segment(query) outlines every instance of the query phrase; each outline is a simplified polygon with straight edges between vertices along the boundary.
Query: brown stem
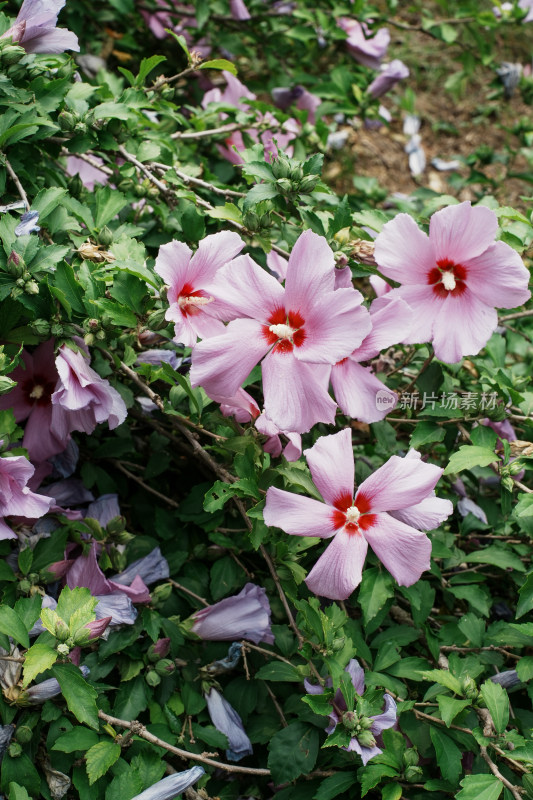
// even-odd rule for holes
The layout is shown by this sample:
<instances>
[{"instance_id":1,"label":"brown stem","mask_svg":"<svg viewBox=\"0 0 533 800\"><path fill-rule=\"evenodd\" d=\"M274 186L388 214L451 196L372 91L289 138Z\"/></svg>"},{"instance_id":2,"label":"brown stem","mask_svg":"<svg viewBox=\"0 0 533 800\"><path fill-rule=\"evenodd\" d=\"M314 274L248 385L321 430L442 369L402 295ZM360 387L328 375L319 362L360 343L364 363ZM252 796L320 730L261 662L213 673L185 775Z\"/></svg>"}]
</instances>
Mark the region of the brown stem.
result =
<instances>
[{"instance_id":1,"label":"brown stem","mask_svg":"<svg viewBox=\"0 0 533 800\"><path fill-rule=\"evenodd\" d=\"M526 793L514 785L503 776L496 765L492 760L488 754L486 746L480 745L480 754L489 767L494 776L498 778L502 783L511 793L516 800L522 800L522 792Z\"/></svg>"},{"instance_id":2,"label":"brown stem","mask_svg":"<svg viewBox=\"0 0 533 800\"><path fill-rule=\"evenodd\" d=\"M30 204L28 198L24 189L17 175L13 169L9 161L5 155L3 156L7 171L10 176L15 184L20 197L24 203L27 211L30 209Z\"/></svg>"},{"instance_id":3,"label":"brown stem","mask_svg":"<svg viewBox=\"0 0 533 800\"><path fill-rule=\"evenodd\" d=\"M179 503L154 489L147 484L140 478L132 473L119 461L115 459L108 459L114 466L131 480L132 480L145 489L145 490L174 508L179 508Z\"/></svg>"},{"instance_id":4,"label":"brown stem","mask_svg":"<svg viewBox=\"0 0 533 800\"><path fill-rule=\"evenodd\" d=\"M179 590L189 595L205 606L209 606L209 603L202 597L196 594L196 593L173 580L174 579L169 579L170 584Z\"/></svg>"},{"instance_id":5,"label":"brown stem","mask_svg":"<svg viewBox=\"0 0 533 800\"><path fill-rule=\"evenodd\" d=\"M230 133L236 130L239 130L241 126L237 123L232 123L216 128L208 129L201 131L193 131L175 132L169 137L174 140L185 140L201 138L219 134Z\"/></svg>"}]
</instances>

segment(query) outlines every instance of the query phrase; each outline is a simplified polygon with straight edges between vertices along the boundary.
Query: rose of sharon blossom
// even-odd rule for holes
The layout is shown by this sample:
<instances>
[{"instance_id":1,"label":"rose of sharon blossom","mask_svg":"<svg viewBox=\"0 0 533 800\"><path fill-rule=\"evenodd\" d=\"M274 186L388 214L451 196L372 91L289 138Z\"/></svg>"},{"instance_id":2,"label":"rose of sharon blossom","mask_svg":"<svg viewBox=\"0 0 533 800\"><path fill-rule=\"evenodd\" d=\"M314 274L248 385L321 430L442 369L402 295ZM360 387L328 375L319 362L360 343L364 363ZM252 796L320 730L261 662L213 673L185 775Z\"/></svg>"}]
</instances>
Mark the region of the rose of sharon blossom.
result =
<instances>
[{"instance_id":1,"label":"rose of sharon blossom","mask_svg":"<svg viewBox=\"0 0 533 800\"><path fill-rule=\"evenodd\" d=\"M453 511L452 502L434 497L433 490L444 470L421 461L418 452L412 451L404 458L393 456L361 484L354 497L354 465L350 430L346 429L336 434L321 437L311 449L304 451L316 486L324 498L324 503L272 487L267 492L264 520L268 526L275 526L292 535L319 537L332 540L305 580L309 589L317 595L336 600L346 600L360 582L368 545L400 585L411 586L430 565L431 542L420 529L433 530Z\"/></svg>"},{"instance_id":2,"label":"rose of sharon blossom","mask_svg":"<svg viewBox=\"0 0 533 800\"><path fill-rule=\"evenodd\" d=\"M233 19L241 21L245 21L251 19L251 16L243 0L230 0L230 12Z\"/></svg>"},{"instance_id":3,"label":"rose of sharon blossom","mask_svg":"<svg viewBox=\"0 0 533 800\"><path fill-rule=\"evenodd\" d=\"M494 240L499 226L494 212L483 206L472 208L469 201L440 210L431 217L429 236L422 232L408 214L400 214L384 226L375 243L375 257L382 273L403 285L387 294L391 297L402 297L415 312L414 323L405 343L432 342L437 358L448 363L459 362L463 356L478 354L497 327L496 307L513 308L526 302L530 296L528 285L529 273L517 252L503 242Z\"/></svg>"},{"instance_id":4,"label":"rose of sharon blossom","mask_svg":"<svg viewBox=\"0 0 533 800\"><path fill-rule=\"evenodd\" d=\"M225 332L218 306L210 292L210 286L218 270L240 253L245 244L237 233L224 231L205 237L194 254L187 245L176 240L161 246L155 264L155 270L163 279L167 287L167 299L170 305L164 317L175 323L175 341L180 342L189 347L194 347L198 337L205 338Z\"/></svg>"},{"instance_id":5,"label":"rose of sharon blossom","mask_svg":"<svg viewBox=\"0 0 533 800\"><path fill-rule=\"evenodd\" d=\"M16 535L3 519L6 516L25 517L31 519L38 519L48 512L53 504L53 499L33 492L26 485L34 474L35 468L24 456L9 456L0 459L0 539L14 539Z\"/></svg>"},{"instance_id":6,"label":"rose of sharon blossom","mask_svg":"<svg viewBox=\"0 0 533 800\"><path fill-rule=\"evenodd\" d=\"M66 0L24 0L15 22L0 38L11 37L13 41L23 47L27 53L36 53L57 54L62 53L67 49L76 51L80 49L76 35L70 31L56 28L59 11L64 7Z\"/></svg>"},{"instance_id":7,"label":"rose of sharon blossom","mask_svg":"<svg viewBox=\"0 0 533 800\"><path fill-rule=\"evenodd\" d=\"M308 230L301 235L294 246L288 263L285 287L247 256L241 256L220 270L212 289L215 298L225 304L230 322L223 335L204 340L195 347L192 355L191 382L193 386L202 386L208 394L233 397L254 366L262 360L264 411L280 430L301 433L308 431L317 422L333 423L336 407L327 390L332 366L359 346L371 327L369 314L361 305L363 296L353 288L335 290L335 263L333 254L325 239Z\"/></svg>"},{"instance_id":8,"label":"rose of sharon blossom","mask_svg":"<svg viewBox=\"0 0 533 800\"><path fill-rule=\"evenodd\" d=\"M199 610L191 616L194 621L191 631L202 639L216 641L233 641L237 639L248 639L256 644L261 642L274 643L274 637L271 630L271 611L265 589L248 582L238 595L226 598L215 604Z\"/></svg>"},{"instance_id":9,"label":"rose of sharon blossom","mask_svg":"<svg viewBox=\"0 0 533 800\"><path fill-rule=\"evenodd\" d=\"M325 729L328 735L332 734L338 724L344 724L347 729L353 732L349 745L341 748L346 751L358 753L361 757L364 765L372 758L383 752L377 745L375 737L379 737L383 730L393 727L397 718L397 706L391 695L385 693L384 698L385 708L382 714L367 718L359 715L355 712L347 712L347 706L341 691L337 689L332 704L332 711L329 715L330 725ZM365 684L364 671L356 659L351 659L345 669L350 677L356 693L360 696L364 693ZM312 684L306 679L304 684L308 694L321 694L325 691L321 686ZM332 687L332 682L329 677L326 681L326 687Z\"/></svg>"},{"instance_id":10,"label":"rose of sharon blossom","mask_svg":"<svg viewBox=\"0 0 533 800\"><path fill-rule=\"evenodd\" d=\"M382 65L378 75L369 86L367 91L372 97L377 98L389 91L399 81L409 76L409 70L405 64L399 59L395 59L389 63Z\"/></svg>"},{"instance_id":11,"label":"rose of sharon blossom","mask_svg":"<svg viewBox=\"0 0 533 800\"><path fill-rule=\"evenodd\" d=\"M201 766L195 766L185 771L175 773L164 778L134 797L133 800L172 800L198 781L205 771Z\"/></svg>"},{"instance_id":12,"label":"rose of sharon blossom","mask_svg":"<svg viewBox=\"0 0 533 800\"><path fill-rule=\"evenodd\" d=\"M69 429L92 433L98 423L107 421L110 429L114 429L124 421L127 415L127 409L119 393L106 380L101 378L89 365L89 359L84 352L76 352L65 345L62 345L56 358L56 366L61 382L52 396L52 403L60 406L69 412Z\"/></svg>"},{"instance_id":13,"label":"rose of sharon blossom","mask_svg":"<svg viewBox=\"0 0 533 800\"><path fill-rule=\"evenodd\" d=\"M27 421L22 445L27 449L32 461L39 463L63 451L67 444L69 436L68 427L68 412L58 406L53 406L51 399L59 377L54 361L54 340L39 344L32 355L23 349L21 356L24 366L17 367L9 376L18 383L11 391L0 397L0 411L12 408L17 422Z\"/></svg>"},{"instance_id":14,"label":"rose of sharon blossom","mask_svg":"<svg viewBox=\"0 0 533 800\"><path fill-rule=\"evenodd\" d=\"M377 31L374 36L370 36L370 31L367 25L352 19L343 17L338 20L338 24L348 35L346 43L349 52L355 60L367 67L374 69L379 69L381 60L386 54L390 41L390 34L388 28L382 28Z\"/></svg>"},{"instance_id":15,"label":"rose of sharon blossom","mask_svg":"<svg viewBox=\"0 0 533 800\"><path fill-rule=\"evenodd\" d=\"M244 757L253 753L253 749L250 741L244 729L241 718L235 710L215 688L211 688L205 697L210 718L215 728L227 736L229 744L229 748L226 752L226 759L233 761L239 761Z\"/></svg>"}]
</instances>

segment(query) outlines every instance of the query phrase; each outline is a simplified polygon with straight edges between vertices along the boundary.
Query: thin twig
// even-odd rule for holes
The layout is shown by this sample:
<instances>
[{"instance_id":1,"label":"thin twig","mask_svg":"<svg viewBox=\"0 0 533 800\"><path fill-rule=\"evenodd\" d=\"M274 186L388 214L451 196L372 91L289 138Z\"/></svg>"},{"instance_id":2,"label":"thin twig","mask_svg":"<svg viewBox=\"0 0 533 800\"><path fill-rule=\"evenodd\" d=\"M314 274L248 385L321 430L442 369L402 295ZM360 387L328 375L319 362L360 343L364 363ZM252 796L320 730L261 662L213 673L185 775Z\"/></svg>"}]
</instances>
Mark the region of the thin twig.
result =
<instances>
[{"instance_id":1,"label":"thin twig","mask_svg":"<svg viewBox=\"0 0 533 800\"><path fill-rule=\"evenodd\" d=\"M501 323L512 320L526 317L533 316L533 310L531 309L526 311L516 312L499 318L498 322Z\"/></svg>"},{"instance_id":2,"label":"thin twig","mask_svg":"<svg viewBox=\"0 0 533 800\"><path fill-rule=\"evenodd\" d=\"M170 138L174 140L187 140L201 138L219 134L230 133L241 128L241 126L237 123L231 123L224 126L212 129L208 129L201 131L192 131L178 132L171 134Z\"/></svg>"},{"instance_id":3,"label":"thin twig","mask_svg":"<svg viewBox=\"0 0 533 800\"><path fill-rule=\"evenodd\" d=\"M245 767L229 764L212 759L199 754L193 753L171 745L147 731L144 725L136 720L129 721L120 719L107 714L100 710L98 713L99 718L108 723L115 726L125 728L132 731L133 734L178 756L183 759L188 760L198 761L205 764L228 772L255 775L271 775L270 770Z\"/></svg>"},{"instance_id":4,"label":"thin twig","mask_svg":"<svg viewBox=\"0 0 533 800\"><path fill-rule=\"evenodd\" d=\"M267 682L263 681L263 683L267 691L271 698L280 718L281 723L283 727L289 727L285 717L282 709L277 699L269 686Z\"/></svg>"},{"instance_id":5,"label":"thin twig","mask_svg":"<svg viewBox=\"0 0 533 800\"><path fill-rule=\"evenodd\" d=\"M522 800L522 792L525 792L508 781L499 770L497 766L492 760L488 754L486 746L480 745L480 754L489 767L494 776L498 778L501 782L512 794L515 800Z\"/></svg>"},{"instance_id":6,"label":"thin twig","mask_svg":"<svg viewBox=\"0 0 533 800\"><path fill-rule=\"evenodd\" d=\"M119 461L115 459L108 459L115 467L130 479L135 482L148 492L166 503L172 507L179 508L179 503L154 489L147 484L140 478L132 473Z\"/></svg>"},{"instance_id":7,"label":"thin twig","mask_svg":"<svg viewBox=\"0 0 533 800\"><path fill-rule=\"evenodd\" d=\"M210 604L202 597L198 595L194 592L172 579L169 579L169 583L177 589L189 595L195 599L206 607Z\"/></svg>"},{"instance_id":8,"label":"thin twig","mask_svg":"<svg viewBox=\"0 0 533 800\"><path fill-rule=\"evenodd\" d=\"M251 650L256 651L274 658L287 664L293 667L292 662L277 653L258 646L247 641L243 640L241 643L243 650Z\"/></svg>"},{"instance_id":9,"label":"thin twig","mask_svg":"<svg viewBox=\"0 0 533 800\"><path fill-rule=\"evenodd\" d=\"M3 156L7 171L10 176L15 184L18 191L19 195L24 203L27 211L30 209L30 204L28 198L24 189L18 177L4 153Z\"/></svg>"}]
</instances>

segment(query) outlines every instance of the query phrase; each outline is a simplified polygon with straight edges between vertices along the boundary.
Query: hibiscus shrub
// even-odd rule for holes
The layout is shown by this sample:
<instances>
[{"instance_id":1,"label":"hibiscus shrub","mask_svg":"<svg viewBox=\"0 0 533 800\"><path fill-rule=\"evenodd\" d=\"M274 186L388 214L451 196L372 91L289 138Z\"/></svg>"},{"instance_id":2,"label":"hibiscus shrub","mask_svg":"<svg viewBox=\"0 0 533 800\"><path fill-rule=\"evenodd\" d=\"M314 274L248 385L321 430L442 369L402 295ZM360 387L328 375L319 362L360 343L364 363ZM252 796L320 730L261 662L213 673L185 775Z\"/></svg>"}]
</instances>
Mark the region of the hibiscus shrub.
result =
<instances>
[{"instance_id":1,"label":"hibiscus shrub","mask_svg":"<svg viewBox=\"0 0 533 800\"><path fill-rule=\"evenodd\" d=\"M529 257L533 234L528 197L517 210L474 188L470 199L421 187L410 195L388 194L364 174L347 195L328 183L322 166L343 162L343 148L353 131L378 127L405 113L405 168L421 175L425 162L408 80L417 63L404 64L394 51L407 27L450 47L458 70L447 83L454 90L478 67L491 79L505 47L520 39L533 15L531 2L412 4L403 17L399 3L209 0L186 5L169 0L95 0L25 0L0 9L0 482L0 792L10 800L170 800L174 798L346 798L491 800L533 797L533 716L528 682L533 676L532 490L528 487L533 455ZM528 73L507 62L493 91L530 93Z\"/></svg>"}]
</instances>

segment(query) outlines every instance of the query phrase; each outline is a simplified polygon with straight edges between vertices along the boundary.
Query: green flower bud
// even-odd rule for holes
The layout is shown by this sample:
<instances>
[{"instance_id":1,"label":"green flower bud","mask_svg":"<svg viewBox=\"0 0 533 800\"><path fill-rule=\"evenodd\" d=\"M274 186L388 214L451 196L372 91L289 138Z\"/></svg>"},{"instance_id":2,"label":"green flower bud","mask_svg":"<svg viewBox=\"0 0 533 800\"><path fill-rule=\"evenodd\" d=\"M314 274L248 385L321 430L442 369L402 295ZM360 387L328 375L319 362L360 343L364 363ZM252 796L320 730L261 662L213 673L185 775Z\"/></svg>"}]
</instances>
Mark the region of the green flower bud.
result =
<instances>
[{"instance_id":1,"label":"green flower bud","mask_svg":"<svg viewBox=\"0 0 533 800\"><path fill-rule=\"evenodd\" d=\"M51 326L51 332L52 336L57 337L59 337L63 335L64 331L64 329L62 325L58 323L53 323Z\"/></svg>"},{"instance_id":2,"label":"green flower bud","mask_svg":"<svg viewBox=\"0 0 533 800\"><path fill-rule=\"evenodd\" d=\"M71 195L77 198L80 196L83 190L83 183L78 173L77 175L72 176L68 182L68 188Z\"/></svg>"},{"instance_id":3,"label":"green flower bud","mask_svg":"<svg viewBox=\"0 0 533 800\"><path fill-rule=\"evenodd\" d=\"M415 766L419 763L419 755L415 748L408 748L403 754L403 762L406 767Z\"/></svg>"},{"instance_id":4,"label":"green flower bud","mask_svg":"<svg viewBox=\"0 0 533 800\"><path fill-rule=\"evenodd\" d=\"M24 289L25 292L30 295L38 295L39 293L39 287L38 283L34 280L30 280L25 284Z\"/></svg>"},{"instance_id":5,"label":"green flower bud","mask_svg":"<svg viewBox=\"0 0 533 800\"><path fill-rule=\"evenodd\" d=\"M160 191L157 186L156 186L151 185L147 190L147 197L149 198L156 199L159 197Z\"/></svg>"},{"instance_id":6,"label":"green flower bud","mask_svg":"<svg viewBox=\"0 0 533 800\"><path fill-rule=\"evenodd\" d=\"M175 666L174 662L170 659L164 658L157 662L155 669L158 675L163 677L167 676L171 674L175 671Z\"/></svg>"},{"instance_id":7,"label":"green flower bud","mask_svg":"<svg viewBox=\"0 0 533 800\"><path fill-rule=\"evenodd\" d=\"M169 85L166 86L161 89L161 97L166 100L170 101L174 98L175 94L175 89Z\"/></svg>"},{"instance_id":8,"label":"green flower bud","mask_svg":"<svg viewBox=\"0 0 533 800\"><path fill-rule=\"evenodd\" d=\"M158 686L161 682L161 678L155 670L150 670L145 674L145 679L148 685L152 687Z\"/></svg>"},{"instance_id":9,"label":"green flower bud","mask_svg":"<svg viewBox=\"0 0 533 800\"><path fill-rule=\"evenodd\" d=\"M99 330L95 335L96 339L99 341L103 341L106 339L106 335L105 331L101 330Z\"/></svg>"},{"instance_id":10,"label":"green flower bud","mask_svg":"<svg viewBox=\"0 0 533 800\"><path fill-rule=\"evenodd\" d=\"M273 175L276 179L283 178L288 178L291 172L290 163L285 157L281 156L273 160L271 166Z\"/></svg>"},{"instance_id":11,"label":"green flower bud","mask_svg":"<svg viewBox=\"0 0 533 800\"><path fill-rule=\"evenodd\" d=\"M106 247L112 244L113 240L113 233L106 224L100 231L97 237L99 244Z\"/></svg>"},{"instance_id":12,"label":"green flower bud","mask_svg":"<svg viewBox=\"0 0 533 800\"><path fill-rule=\"evenodd\" d=\"M270 227L273 223L273 222L269 213L265 213L260 216L259 221L259 228L261 229Z\"/></svg>"},{"instance_id":13,"label":"green flower bud","mask_svg":"<svg viewBox=\"0 0 533 800\"><path fill-rule=\"evenodd\" d=\"M47 320L39 318L33 322L30 326L33 332L40 336L45 337L49 337L51 332L51 328L50 324Z\"/></svg>"},{"instance_id":14,"label":"green flower bud","mask_svg":"<svg viewBox=\"0 0 533 800\"><path fill-rule=\"evenodd\" d=\"M331 645L331 649L333 652L337 652L343 649L343 648L345 644L345 637L335 637Z\"/></svg>"},{"instance_id":15,"label":"green flower bud","mask_svg":"<svg viewBox=\"0 0 533 800\"><path fill-rule=\"evenodd\" d=\"M376 741L374 736L370 730L363 730L357 735L357 739L360 745L364 747L367 747L371 748L376 746Z\"/></svg>"},{"instance_id":16,"label":"green flower bud","mask_svg":"<svg viewBox=\"0 0 533 800\"><path fill-rule=\"evenodd\" d=\"M90 529L92 535L96 540L101 541L105 538L105 534L100 524L97 520L87 516L84 520L84 524Z\"/></svg>"},{"instance_id":17,"label":"green flower bud","mask_svg":"<svg viewBox=\"0 0 533 800\"><path fill-rule=\"evenodd\" d=\"M405 780L412 783L416 782L421 776L423 771L421 767L415 766L409 766L404 773Z\"/></svg>"},{"instance_id":18,"label":"green flower bud","mask_svg":"<svg viewBox=\"0 0 533 800\"><path fill-rule=\"evenodd\" d=\"M291 181L287 178L281 178L276 181L276 183L279 193L287 195L293 193L293 185Z\"/></svg>"},{"instance_id":19,"label":"green flower bud","mask_svg":"<svg viewBox=\"0 0 533 800\"><path fill-rule=\"evenodd\" d=\"M342 719L343 726L349 731L354 731L358 725L359 720L356 714L348 711L343 714Z\"/></svg>"},{"instance_id":20,"label":"green flower bud","mask_svg":"<svg viewBox=\"0 0 533 800\"><path fill-rule=\"evenodd\" d=\"M116 136L121 130L122 126L122 122L117 119L111 119L107 125L107 130L111 135Z\"/></svg>"},{"instance_id":21,"label":"green flower bud","mask_svg":"<svg viewBox=\"0 0 533 800\"><path fill-rule=\"evenodd\" d=\"M29 743L33 737L34 729L27 724L21 725L16 728L16 737L17 741L23 744Z\"/></svg>"},{"instance_id":22,"label":"green flower bud","mask_svg":"<svg viewBox=\"0 0 533 800\"><path fill-rule=\"evenodd\" d=\"M151 591L152 601L155 604L162 603L166 601L170 596L172 591L172 587L170 583L165 584L161 584L157 586Z\"/></svg>"},{"instance_id":23,"label":"green flower bud","mask_svg":"<svg viewBox=\"0 0 533 800\"><path fill-rule=\"evenodd\" d=\"M299 183L303 179L304 175L302 166L299 163L291 168L290 173L290 177L291 181L295 183Z\"/></svg>"},{"instance_id":24,"label":"green flower bud","mask_svg":"<svg viewBox=\"0 0 533 800\"><path fill-rule=\"evenodd\" d=\"M9 746L8 751L11 758L15 758L19 757L22 753L22 748L20 744L16 741L12 741Z\"/></svg>"},{"instance_id":25,"label":"green flower bud","mask_svg":"<svg viewBox=\"0 0 533 800\"><path fill-rule=\"evenodd\" d=\"M78 122L78 116L70 112L65 110L60 113L58 117L58 123L61 129L66 132L69 132L74 130Z\"/></svg>"},{"instance_id":26,"label":"green flower bud","mask_svg":"<svg viewBox=\"0 0 533 800\"><path fill-rule=\"evenodd\" d=\"M10 66L17 64L26 54L25 49L15 44L9 44L3 48L0 55L0 59L3 65Z\"/></svg>"},{"instance_id":27,"label":"green flower bud","mask_svg":"<svg viewBox=\"0 0 533 800\"><path fill-rule=\"evenodd\" d=\"M462 681L462 687L463 693L467 698L472 699L477 698L478 694L478 690L475 680L470 676L466 676Z\"/></svg>"},{"instance_id":28,"label":"green flower bud","mask_svg":"<svg viewBox=\"0 0 533 800\"><path fill-rule=\"evenodd\" d=\"M117 535L114 536L119 544L127 544L134 539L134 535L126 531L122 531Z\"/></svg>"},{"instance_id":29,"label":"green flower bud","mask_svg":"<svg viewBox=\"0 0 533 800\"><path fill-rule=\"evenodd\" d=\"M59 618L55 622L54 634L57 639L61 642L66 642L70 635L69 627L63 619ZM68 649L67 652L68 655Z\"/></svg>"},{"instance_id":30,"label":"green flower bud","mask_svg":"<svg viewBox=\"0 0 533 800\"><path fill-rule=\"evenodd\" d=\"M148 318L147 324L147 328L155 331L163 329L168 326L168 321L165 319L166 309L158 309L158 310L151 312Z\"/></svg>"},{"instance_id":31,"label":"green flower bud","mask_svg":"<svg viewBox=\"0 0 533 800\"><path fill-rule=\"evenodd\" d=\"M140 197L145 197L147 192L147 187L146 187L142 184L135 184L133 188L134 193L137 197L142 198Z\"/></svg>"},{"instance_id":32,"label":"green flower bud","mask_svg":"<svg viewBox=\"0 0 533 800\"><path fill-rule=\"evenodd\" d=\"M128 178L129 179L124 179L119 182L117 188L122 192L126 192L131 190L134 188L134 184L133 180Z\"/></svg>"},{"instance_id":33,"label":"green flower bud","mask_svg":"<svg viewBox=\"0 0 533 800\"><path fill-rule=\"evenodd\" d=\"M508 467L510 475L516 475L520 473L524 468L524 464L519 458L517 460L509 464Z\"/></svg>"},{"instance_id":34,"label":"green flower bud","mask_svg":"<svg viewBox=\"0 0 533 800\"><path fill-rule=\"evenodd\" d=\"M95 341L95 337L93 333L89 333L84 336L84 340L85 344L89 347L93 345Z\"/></svg>"},{"instance_id":35,"label":"green flower bud","mask_svg":"<svg viewBox=\"0 0 533 800\"><path fill-rule=\"evenodd\" d=\"M122 516L116 516L107 523L106 529L109 534L114 535L121 533L125 530L126 526L125 518Z\"/></svg>"},{"instance_id":36,"label":"green flower bud","mask_svg":"<svg viewBox=\"0 0 533 800\"><path fill-rule=\"evenodd\" d=\"M246 228L251 231L256 231L260 228L259 221L259 217L254 211L248 211L243 214L243 223Z\"/></svg>"},{"instance_id":37,"label":"green flower bud","mask_svg":"<svg viewBox=\"0 0 533 800\"><path fill-rule=\"evenodd\" d=\"M25 265L24 261L19 254L12 250L9 256L7 261L6 268L7 272L13 277L18 278L23 274Z\"/></svg>"},{"instance_id":38,"label":"green flower bud","mask_svg":"<svg viewBox=\"0 0 533 800\"><path fill-rule=\"evenodd\" d=\"M31 582L25 578L21 580L20 579L18 586L19 592L26 595L30 593L32 586Z\"/></svg>"},{"instance_id":39,"label":"green flower bud","mask_svg":"<svg viewBox=\"0 0 533 800\"><path fill-rule=\"evenodd\" d=\"M16 285L22 289L23 289L25 285L25 281L24 278L21 277L16 280Z\"/></svg>"},{"instance_id":40,"label":"green flower bud","mask_svg":"<svg viewBox=\"0 0 533 800\"><path fill-rule=\"evenodd\" d=\"M309 193L313 191L316 187L320 179L318 176L310 175L303 177L299 186L299 191L303 193Z\"/></svg>"},{"instance_id":41,"label":"green flower bud","mask_svg":"<svg viewBox=\"0 0 533 800\"><path fill-rule=\"evenodd\" d=\"M57 645L56 650L59 656L65 657L69 655L70 651L70 647L65 643L61 643ZM77 642L76 642L76 644L81 644Z\"/></svg>"}]
</instances>

